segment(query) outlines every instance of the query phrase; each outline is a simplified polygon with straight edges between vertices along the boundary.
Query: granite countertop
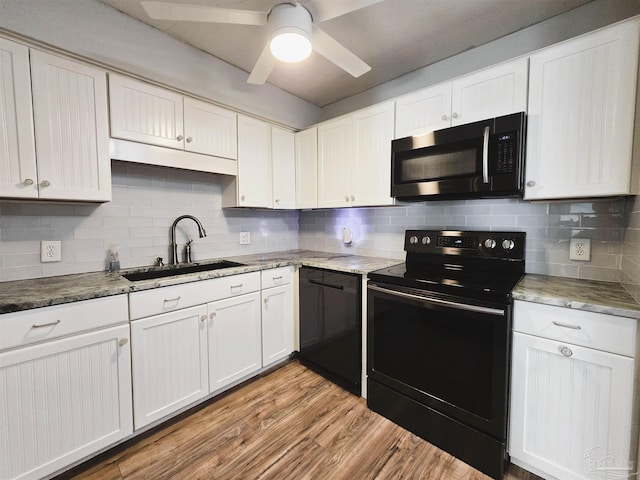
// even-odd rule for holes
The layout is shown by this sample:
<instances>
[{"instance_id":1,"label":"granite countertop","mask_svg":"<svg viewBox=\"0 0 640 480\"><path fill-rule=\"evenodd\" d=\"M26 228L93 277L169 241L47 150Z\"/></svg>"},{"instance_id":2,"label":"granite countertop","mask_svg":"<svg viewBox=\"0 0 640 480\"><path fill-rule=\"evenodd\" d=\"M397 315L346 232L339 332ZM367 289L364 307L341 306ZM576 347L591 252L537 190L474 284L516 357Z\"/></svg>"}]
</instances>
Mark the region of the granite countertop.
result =
<instances>
[{"instance_id":1,"label":"granite countertop","mask_svg":"<svg viewBox=\"0 0 640 480\"><path fill-rule=\"evenodd\" d=\"M223 258L242 264L241 266L190 274L184 274L156 279L132 282L124 278L121 274L146 271L152 268L135 268L123 270L118 274L103 272L86 273L15 281L0 282L0 314L126 293L220 277L290 265L318 267L350 273L363 274L400 263L402 260L302 250L283 251ZM220 258L196 263L215 263Z\"/></svg>"},{"instance_id":2,"label":"granite countertop","mask_svg":"<svg viewBox=\"0 0 640 480\"><path fill-rule=\"evenodd\" d=\"M540 275L526 274L513 291L513 299L600 313L640 319L640 306L620 283L606 282Z\"/></svg>"}]
</instances>

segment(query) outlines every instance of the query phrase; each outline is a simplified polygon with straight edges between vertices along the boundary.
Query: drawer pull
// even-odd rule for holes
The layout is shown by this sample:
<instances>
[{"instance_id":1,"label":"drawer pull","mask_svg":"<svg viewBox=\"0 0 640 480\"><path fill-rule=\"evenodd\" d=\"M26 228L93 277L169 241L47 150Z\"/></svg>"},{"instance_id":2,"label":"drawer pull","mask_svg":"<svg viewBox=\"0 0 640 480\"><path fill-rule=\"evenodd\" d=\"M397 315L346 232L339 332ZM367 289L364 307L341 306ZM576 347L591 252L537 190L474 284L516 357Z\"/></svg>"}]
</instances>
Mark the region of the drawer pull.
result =
<instances>
[{"instance_id":1,"label":"drawer pull","mask_svg":"<svg viewBox=\"0 0 640 480\"><path fill-rule=\"evenodd\" d=\"M127 338L123 338L119 340L118 344L121 348L122 347L128 343L128 339Z\"/></svg>"},{"instance_id":2,"label":"drawer pull","mask_svg":"<svg viewBox=\"0 0 640 480\"><path fill-rule=\"evenodd\" d=\"M33 323L32 328L42 328L46 327L55 326L62 322L58 319L57 321L43 324L34 324Z\"/></svg>"},{"instance_id":3,"label":"drawer pull","mask_svg":"<svg viewBox=\"0 0 640 480\"><path fill-rule=\"evenodd\" d=\"M240 284L236 285L232 285L231 284L230 289L235 289L240 288L244 285L243 284Z\"/></svg>"},{"instance_id":4,"label":"drawer pull","mask_svg":"<svg viewBox=\"0 0 640 480\"><path fill-rule=\"evenodd\" d=\"M571 357L573 354L572 350L569 348L565 346L564 346L560 348L560 350L561 354L566 357Z\"/></svg>"},{"instance_id":5,"label":"drawer pull","mask_svg":"<svg viewBox=\"0 0 640 480\"><path fill-rule=\"evenodd\" d=\"M282 280L283 278L282 274L281 276L279 276L273 277L273 281Z\"/></svg>"},{"instance_id":6,"label":"drawer pull","mask_svg":"<svg viewBox=\"0 0 640 480\"><path fill-rule=\"evenodd\" d=\"M178 297L170 299L166 299L162 302L164 303L177 302L181 299L181 296L178 296Z\"/></svg>"},{"instance_id":7,"label":"drawer pull","mask_svg":"<svg viewBox=\"0 0 640 480\"><path fill-rule=\"evenodd\" d=\"M559 322L555 321L553 321L553 324L560 327L573 329L576 330L581 330L581 326L577 325L572 325Z\"/></svg>"}]
</instances>

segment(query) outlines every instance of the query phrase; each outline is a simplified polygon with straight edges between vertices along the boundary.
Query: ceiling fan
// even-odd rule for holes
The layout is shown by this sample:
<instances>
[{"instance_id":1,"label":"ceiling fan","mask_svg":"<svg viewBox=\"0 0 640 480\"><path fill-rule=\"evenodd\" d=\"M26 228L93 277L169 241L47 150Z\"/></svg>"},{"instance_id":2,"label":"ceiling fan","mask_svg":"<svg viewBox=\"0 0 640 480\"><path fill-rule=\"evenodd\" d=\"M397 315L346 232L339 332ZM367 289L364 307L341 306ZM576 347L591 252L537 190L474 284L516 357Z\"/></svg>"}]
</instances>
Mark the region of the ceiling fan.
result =
<instances>
[{"instance_id":1,"label":"ceiling fan","mask_svg":"<svg viewBox=\"0 0 640 480\"><path fill-rule=\"evenodd\" d=\"M308 57L312 50L326 58L353 76L358 77L369 71L371 67L321 29L316 24L377 3L384 0L293 0L276 4L271 10L266 12L223 8L210 6L184 4L145 0L140 3L151 18L160 20L187 21L265 26L269 28L270 40L265 46L247 81L251 84L264 84L278 60L289 62L301 61Z\"/></svg>"}]
</instances>

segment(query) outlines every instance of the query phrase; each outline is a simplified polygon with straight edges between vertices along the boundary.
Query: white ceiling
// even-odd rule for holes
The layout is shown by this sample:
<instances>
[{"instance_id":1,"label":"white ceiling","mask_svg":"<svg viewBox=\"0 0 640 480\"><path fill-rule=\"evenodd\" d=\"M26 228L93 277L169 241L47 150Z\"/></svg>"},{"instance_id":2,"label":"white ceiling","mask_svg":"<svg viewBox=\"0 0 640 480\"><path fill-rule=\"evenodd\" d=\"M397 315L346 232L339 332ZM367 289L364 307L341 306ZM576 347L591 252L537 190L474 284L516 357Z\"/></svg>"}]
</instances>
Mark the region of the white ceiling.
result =
<instances>
[{"instance_id":1,"label":"white ceiling","mask_svg":"<svg viewBox=\"0 0 640 480\"><path fill-rule=\"evenodd\" d=\"M315 105L322 107L358 93L425 66L522 29L587 3L592 0L385 0L379 3L318 24L325 31L371 66L372 70L358 78L354 78L316 53L300 64L279 63L266 81ZM184 42L209 53L247 72L251 71L267 40L266 27L190 22L159 21L149 18L138 0L98 0L103 3L154 27ZM195 4L237 9L268 11L275 5L288 0L169 0L174 3ZM318 2L340 2L345 0L314 0Z\"/></svg>"}]
</instances>

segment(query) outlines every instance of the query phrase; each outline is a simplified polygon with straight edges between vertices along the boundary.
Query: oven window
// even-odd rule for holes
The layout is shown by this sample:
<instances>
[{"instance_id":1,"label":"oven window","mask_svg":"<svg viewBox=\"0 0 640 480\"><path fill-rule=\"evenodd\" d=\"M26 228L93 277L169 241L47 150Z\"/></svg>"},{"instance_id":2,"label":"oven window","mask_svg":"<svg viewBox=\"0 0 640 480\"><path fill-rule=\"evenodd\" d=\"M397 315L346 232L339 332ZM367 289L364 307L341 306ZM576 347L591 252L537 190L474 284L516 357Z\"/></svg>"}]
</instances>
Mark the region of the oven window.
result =
<instances>
[{"instance_id":1,"label":"oven window","mask_svg":"<svg viewBox=\"0 0 640 480\"><path fill-rule=\"evenodd\" d=\"M487 314L468 312L450 308L428 308L376 296L374 302L373 333L372 367L376 372L407 385L421 394L427 394L483 418L491 420L494 379L501 369L495 365L496 347L494 340L496 328L505 328L501 318Z\"/></svg>"}]
</instances>

